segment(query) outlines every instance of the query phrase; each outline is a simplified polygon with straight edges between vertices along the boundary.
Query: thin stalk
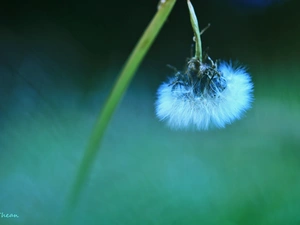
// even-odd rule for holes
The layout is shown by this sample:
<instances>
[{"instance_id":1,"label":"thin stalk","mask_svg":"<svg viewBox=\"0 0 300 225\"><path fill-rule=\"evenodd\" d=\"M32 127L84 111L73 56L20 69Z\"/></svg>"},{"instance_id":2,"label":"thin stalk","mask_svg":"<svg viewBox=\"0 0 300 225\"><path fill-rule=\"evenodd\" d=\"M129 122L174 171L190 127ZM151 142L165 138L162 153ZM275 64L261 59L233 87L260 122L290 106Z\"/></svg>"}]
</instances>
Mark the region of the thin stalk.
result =
<instances>
[{"instance_id":1,"label":"thin stalk","mask_svg":"<svg viewBox=\"0 0 300 225\"><path fill-rule=\"evenodd\" d=\"M200 65L202 62L202 46L201 39L200 35L201 35L199 27L197 18L192 4L190 1L191 0L187 0L188 7L190 15L190 19L192 27L194 32L195 44L195 58L200 61Z\"/></svg>"},{"instance_id":2,"label":"thin stalk","mask_svg":"<svg viewBox=\"0 0 300 225\"><path fill-rule=\"evenodd\" d=\"M110 120L116 108L129 85L135 73L143 59L159 32L171 11L176 1L177 0L167 0L160 5L159 9L148 26L126 62L103 108L99 115L89 141L77 173L75 179L74 183L71 188L70 195L67 201L66 210L62 224L70 224L76 207L78 203L80 195L82 192L85 185L92 166L99 151L99 147L105 131Z\"/></svg>"}]
</instances>

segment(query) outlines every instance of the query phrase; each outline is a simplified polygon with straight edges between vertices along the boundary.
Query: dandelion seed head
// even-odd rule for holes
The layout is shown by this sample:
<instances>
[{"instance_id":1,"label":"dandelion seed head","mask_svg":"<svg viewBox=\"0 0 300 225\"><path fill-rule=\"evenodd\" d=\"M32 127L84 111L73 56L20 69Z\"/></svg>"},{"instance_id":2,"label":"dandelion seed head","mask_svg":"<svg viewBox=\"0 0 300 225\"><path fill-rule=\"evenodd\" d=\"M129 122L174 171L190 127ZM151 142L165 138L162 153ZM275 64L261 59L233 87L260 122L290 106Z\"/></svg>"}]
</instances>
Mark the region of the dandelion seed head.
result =
<instances>
[{"instance_id":1,"label":"dandelion seed head","mask_svg":"<svg viewBox=\"0 0 300 225\"><path fill-rule=\"evenodd\" d=\"M212 127L222 128L231 123L236 119L240 119L244 112L251 107L253 85L250 76L244 67L233 67L232 64L221 62L218 66L206 64L198 64L191 60L188 64L187 72L183 73L178 72L175 77L171 78L160 86L157 92L156 110L156 114L159 119L167 122L170 127L174 129L182 129L195 128L199 130L205 130Z\"/></svg>"}]
</instances>

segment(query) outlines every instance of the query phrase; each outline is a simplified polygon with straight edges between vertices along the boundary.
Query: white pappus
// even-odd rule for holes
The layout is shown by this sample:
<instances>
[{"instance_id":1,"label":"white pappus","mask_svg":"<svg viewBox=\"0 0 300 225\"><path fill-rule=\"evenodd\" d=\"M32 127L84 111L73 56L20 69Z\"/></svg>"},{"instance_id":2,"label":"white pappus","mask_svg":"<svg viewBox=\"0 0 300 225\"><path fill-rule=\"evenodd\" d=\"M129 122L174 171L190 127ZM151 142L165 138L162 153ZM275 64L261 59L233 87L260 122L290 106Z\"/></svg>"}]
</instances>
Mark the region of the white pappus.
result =
<instances>
[{"instance_id":1,"label":"white pappus","mask_svg":"<svg viewBox=\"0 0 300 225\"><path fill-rule=\"evenodd\" d=\"M195 50L195 56L190 59L187 64L187 68L185 72L177 72L174 77L167 82L162 84L159 88L157 93L156 108L156 115L161 120L165 120L170 127L176 129L182 129L195 128L199 130L205 130L211 127L215 127L222 128L231 123L235 120L240 118L244 112L250 108L253 97L253 85L250 76L244 67L233 67L231 63L221 62L216 64L207 54L202 58L202 52L201 35L210 25L210 24L200 32L196 15L191 2L187 0L191 23L194 32Z\"/></svg>"},{"instance_id":2,"label":"white pappus","mask_svg":"<svg viewBox=\"0 0 300 225\"><path fill-rule=\"evenodd\" d=\"M240 119L244 112L250 108L253 97L253 85L250 76L244 67L234 67L231 63L221 62L216 64L208 57L210 64L201 64L193 57L188 63L187 71L185 73L177 72L174 77L160 86L157 92L156 109L156 114L159 119L166 121L169 126L174 129L182 129L195 128L198 130L205 130L211 127L223 128L227 124L231 124L235 119Z\"/></svg>"}]
</instances>

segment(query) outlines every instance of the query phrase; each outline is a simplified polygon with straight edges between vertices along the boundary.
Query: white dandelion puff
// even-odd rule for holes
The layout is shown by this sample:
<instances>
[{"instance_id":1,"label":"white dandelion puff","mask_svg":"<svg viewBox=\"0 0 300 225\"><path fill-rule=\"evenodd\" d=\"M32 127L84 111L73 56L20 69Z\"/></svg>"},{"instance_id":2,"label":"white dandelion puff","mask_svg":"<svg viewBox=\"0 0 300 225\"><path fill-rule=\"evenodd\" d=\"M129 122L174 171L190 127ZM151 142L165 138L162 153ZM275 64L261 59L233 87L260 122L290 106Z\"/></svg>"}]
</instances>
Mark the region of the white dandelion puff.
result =
<instances>
[{"instance_id":1,"label":"white dandelion puff","mask_svg":"<svg viewBox=\"0 0 300 225\"><path fill-rule=\"evenodd\" d=\"M201 33L199 29L197 18L190 0L187 0L190 16L191 24L194 32L195 50L195 56L188 60L187 69L184 73L178 72L167 82L162 84L159 88L157 93L156 110L156 114L159 119L166 121L171 128L178 129L185 129L193 127L199 130L205 130L211 127L222 128L231 123L236 119L240 119L244 112L250 108L253 97L253 85L250 76L247 72L244 67L234 67L230 64L224 62L218 63L214 63L212 59L207 55L202 59L201 34L211 25L209 24Z\"/></svg>"},{"instance_id":2,"label":"white dandelion puff","mask_svg":"<svg viewBox=\"0 0 300 225\"><path fill-rule=\"evenodd\" d=\"M223 62L219 64L218 68L207 64L201 65L198 71L190 68L196 66L198 62L192 59L189 63L189 66L186 73L178 72L175 77L171 78L168 82L162 84L159 88L157 93L156 110L156 114L159 119L166 121L171 128L178 129L185 129L194 127L199 130L205 130L211 127L223 128L227 124L231 124L235 119L240 119L244 112L251 107L253 86L250 76L243 67L234 67L230 64Z\"/></svg>"}]
</instances>

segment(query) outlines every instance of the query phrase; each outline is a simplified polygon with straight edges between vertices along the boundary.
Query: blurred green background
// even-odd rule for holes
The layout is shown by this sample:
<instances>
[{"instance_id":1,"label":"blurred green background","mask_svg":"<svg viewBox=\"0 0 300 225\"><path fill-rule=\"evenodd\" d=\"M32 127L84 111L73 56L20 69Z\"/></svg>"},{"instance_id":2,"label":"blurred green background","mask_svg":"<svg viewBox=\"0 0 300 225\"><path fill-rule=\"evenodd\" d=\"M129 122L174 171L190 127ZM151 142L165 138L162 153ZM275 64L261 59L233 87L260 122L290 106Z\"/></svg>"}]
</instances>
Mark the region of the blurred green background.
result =
<instances>
[{"instance_id":1,"label":"blurred green background","mask_svg":"<svg viewBox=\"0 0 300 225\"><path fill-rule=\"evenodd\" d=\"M245 1L209 1L199 0L193 2L201 28L211 22L211 26L202 37L203 48L209 47L208 53L212 59L237 60L248 67L255 85L255 101L252 108L242 119L224 129L200 132L190 131L172 131L155 118L154 103L158 86L172 73L167 64L183 69L191 51L192 35L186 1L178 1L164 27L146 57L116 112L109 126L92 172L77 209L72 224L130 225L139 224L194 224L255 225L300 224L300 94L299 90L300 74L300 26L299 1L293 0L267 5L252 5ZM23 2L2 6L0 22L0 213L17 214L19 218L0 218L0 225L25 224L53 224L59 221L69 191L96 118L123 64L156 11L157 1L105 1Z\"/></svg>"}]
</instances>

